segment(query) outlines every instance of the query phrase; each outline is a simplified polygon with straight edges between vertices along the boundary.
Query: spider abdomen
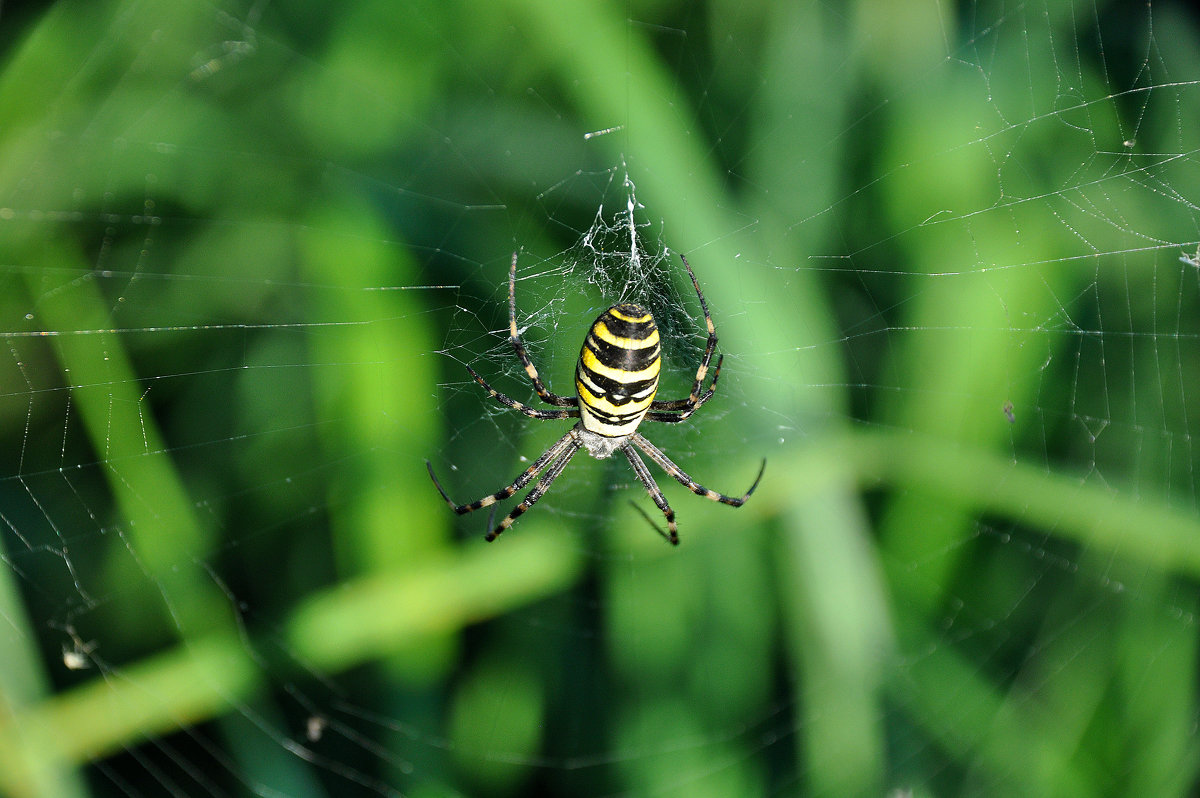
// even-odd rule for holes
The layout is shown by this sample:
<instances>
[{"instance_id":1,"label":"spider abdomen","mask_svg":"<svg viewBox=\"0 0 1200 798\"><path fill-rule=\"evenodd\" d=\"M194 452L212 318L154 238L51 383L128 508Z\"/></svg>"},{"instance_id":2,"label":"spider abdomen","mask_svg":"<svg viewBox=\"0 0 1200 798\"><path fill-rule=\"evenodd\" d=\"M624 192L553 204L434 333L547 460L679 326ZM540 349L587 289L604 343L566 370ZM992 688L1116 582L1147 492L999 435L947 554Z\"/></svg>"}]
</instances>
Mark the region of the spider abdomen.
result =
<instances>
[{"instance_id":1,"label":"spider abdomen","mask_svg":"<svg viewBox=\"0 0 1200 798\"><path fill-rule=\"evenodd\" d=\"M640 306L631 304L620 304L611 307L599 316L590 328L582 348L575 375L575 382L582 425L586 430L605 437L616 438L632 435L650 408L657 390L661 361L661 349L658 329L651 314Z\"/></svg>"}]
</instances>

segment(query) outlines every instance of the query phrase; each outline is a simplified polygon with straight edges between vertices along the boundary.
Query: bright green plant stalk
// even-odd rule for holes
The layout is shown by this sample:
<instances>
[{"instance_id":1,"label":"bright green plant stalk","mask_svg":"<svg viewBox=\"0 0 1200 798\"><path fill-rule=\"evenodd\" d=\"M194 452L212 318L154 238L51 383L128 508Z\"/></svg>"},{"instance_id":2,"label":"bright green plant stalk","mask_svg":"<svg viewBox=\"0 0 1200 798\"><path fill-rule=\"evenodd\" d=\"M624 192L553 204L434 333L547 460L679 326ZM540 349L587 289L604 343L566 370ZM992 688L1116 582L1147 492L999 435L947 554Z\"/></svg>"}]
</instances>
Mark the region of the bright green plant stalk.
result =
<instances>
[{"instance_id":1,"label":"bright green plant stalk","mask_svg":"<svg viewBox=\"0 0 1200 798\"><path fill-rule=\"evenodd\" d=\"M820 495L823 481L850 480L865 488L921 489L936 496L951 493L978 510L1040 526L1055 537L1079 541L1164 570L1200 576L1200 521L1162 503L1131 499L1068 476L1057 476L986 453L905 434L858 434L817 448L778 466L798 479L802 497ZM493 546L475 545L461 556L432 563L398 579L378 576L337 587L300 605L285 625L285 637L297 660L332 673L378 658L427 633L452 631L566 588L578 575L578 559L560 539L530 533ZM258 680L246 641L232 634L217 634L177 648L115 672L22 712L14 728L45 730L42 743L31 749L10 738L0 739L0 750L23 750L38 762L77 762L111 753L154 728L164 732L221 714L257 688ZM794 497L781 486L765 485L759 501L745 510L767 519ZM21 772L14 763L0 760L0 783L12 788ZM926 688L935 693L938 668L929 668ZM994 714L981 699L972 704L987 718Z\"/></svg>"},{"instance_id":2,"label":"bright green plant stalk","mask_svg":"<svg viewBox=\"0 0 1200 798\"><path fill-rule=\"evenodd\" d=\"M59 796L73 798L86 795L86 788L78 773L71 767L40 767L23 757L27 731L22 725L22 716L45 699L49 691L34 631L30 625L19 592L14 569L0 567L0 615L6 626L6 643L0 646L0 739L9 740L8 744L0 744L0 792L18 798L37 796Z\"/></svg>"}]
</instances>

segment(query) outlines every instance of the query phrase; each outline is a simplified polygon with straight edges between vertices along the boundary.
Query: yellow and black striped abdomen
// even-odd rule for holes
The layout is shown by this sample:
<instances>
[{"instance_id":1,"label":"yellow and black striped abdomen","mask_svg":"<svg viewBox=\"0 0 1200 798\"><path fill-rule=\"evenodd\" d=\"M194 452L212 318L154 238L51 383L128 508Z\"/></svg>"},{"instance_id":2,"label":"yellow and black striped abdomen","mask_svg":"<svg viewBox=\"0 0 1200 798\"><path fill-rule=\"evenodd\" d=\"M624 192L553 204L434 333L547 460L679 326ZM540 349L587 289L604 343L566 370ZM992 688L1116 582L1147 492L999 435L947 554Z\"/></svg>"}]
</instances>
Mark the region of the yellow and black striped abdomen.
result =
<instances>
[{"instance_id":1,"label":"yellow and black striped abdomen","mask_svg":"<svg viewBox=\"0 0 1200 798\"><path fill-rule=\"evenodd\" d=\"M661 352L659 332L651 314L639 306L631 304L620 304L607 309L592 325L585 340L577 366L575 379L582 424L587 430L606 437L623 437L633 433L650 407L656 393L661 362Z\"/></svg>"}]
</instances>

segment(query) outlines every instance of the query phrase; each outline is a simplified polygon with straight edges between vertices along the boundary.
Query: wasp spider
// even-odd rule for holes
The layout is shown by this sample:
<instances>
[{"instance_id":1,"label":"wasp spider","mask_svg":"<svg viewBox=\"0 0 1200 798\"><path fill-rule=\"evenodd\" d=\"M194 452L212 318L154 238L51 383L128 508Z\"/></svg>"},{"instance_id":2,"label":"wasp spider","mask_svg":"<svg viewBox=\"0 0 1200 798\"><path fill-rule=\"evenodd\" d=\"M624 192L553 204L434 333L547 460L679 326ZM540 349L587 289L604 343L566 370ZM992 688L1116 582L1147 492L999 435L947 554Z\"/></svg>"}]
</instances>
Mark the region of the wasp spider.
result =
<instances>
[{"instance_id":1,"label":"wasp spider","mask_svg":"<svg viewBox=\"0 0 1200 798\"><path fill-rule=\"evenodd\" d=\"M743 505L757 487L765 468L765 459L753 484L742 497L729 497L699 485L636 429L643 420L668 423L683 422L714 395L724 355L718 358L708 390L702 390L718 338L700 286L685 257L680 256L696 290L707 324L708 340L688 398L663 402L655 399L661 363L660 335L652 315L636 304L622 303L606 309L589 328L575 371L576 396L564 397L547 390L525 349L516 324L515 288L517 256L514 252L509 275L510 341L540 399L559 410L541 410L522 404L493 389L471 366L466 367L476 382L501 404L537 420L579 418L577 423L507 487L468 504L456 504L440 485L430 463L425 461L435 487L456 514L469 513L510 497L545 471L525 498L485 538L492 541L544 495L581 447L600 460L621 451L658 508L664 513L668 526L667 540L674 545L679 544L674 513L635 447L694 494L735 507Z\"/></svg>"}]
</instances>

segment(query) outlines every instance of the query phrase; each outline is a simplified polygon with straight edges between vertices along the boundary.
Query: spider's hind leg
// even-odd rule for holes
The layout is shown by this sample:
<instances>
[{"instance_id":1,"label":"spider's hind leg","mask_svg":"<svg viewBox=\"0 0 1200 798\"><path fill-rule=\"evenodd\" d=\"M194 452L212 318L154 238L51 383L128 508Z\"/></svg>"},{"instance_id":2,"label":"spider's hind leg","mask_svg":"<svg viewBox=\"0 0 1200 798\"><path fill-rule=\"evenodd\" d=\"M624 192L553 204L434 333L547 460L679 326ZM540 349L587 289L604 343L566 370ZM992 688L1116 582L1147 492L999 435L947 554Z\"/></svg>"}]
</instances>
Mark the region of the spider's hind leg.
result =
<instances>
[{"instance_id":1,"label":"spider's hind leg","mask_svg":"<svg viewBox=\"0 0 1200 798\"><path fill-rule=\"evenodd\" d=\"M537 370L526 350L517 327L516 318L515 290L516 272L518 253L514 252L512 258L509 281L509 309L510 313L509 340L522 364L538 395L544 402L557 407L576 407L577 403L574 397L563 397L549 390L541 380Z\"/></svg>"},{"instance_id":2,"label":"spider's hind leg","mask_svg":"<svg viewBox=\"0 0 1200 798\"><path fill-rule=\"evenodd\" d=\"M518 411L529 417L541 420L553 420L580 417L578 408L567 410L543 410L531 407L515 400L491 387L469 364L464 364L475 381L488 392L489 396L507 407Z\"/></svg>"}]
</instances>

